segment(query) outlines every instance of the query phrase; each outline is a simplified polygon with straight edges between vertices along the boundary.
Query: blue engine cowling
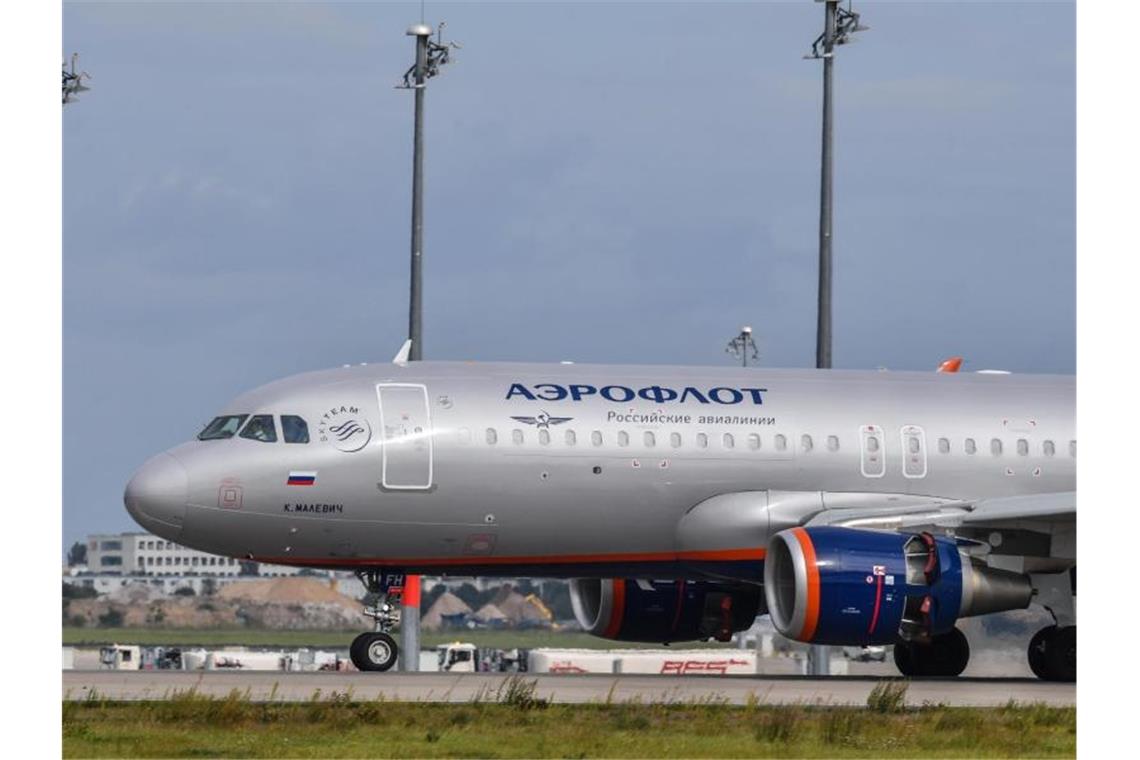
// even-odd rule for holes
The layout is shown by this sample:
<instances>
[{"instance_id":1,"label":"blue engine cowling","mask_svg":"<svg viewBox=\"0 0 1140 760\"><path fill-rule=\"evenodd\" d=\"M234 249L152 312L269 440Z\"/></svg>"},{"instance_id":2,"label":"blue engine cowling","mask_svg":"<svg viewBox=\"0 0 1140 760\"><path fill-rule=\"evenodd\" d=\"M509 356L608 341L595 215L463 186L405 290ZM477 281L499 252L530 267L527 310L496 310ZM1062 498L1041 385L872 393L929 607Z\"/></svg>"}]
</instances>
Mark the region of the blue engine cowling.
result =
<instances>
[{"instance_id":1,"label":"blue engine cowling","mask_svg":"<svg viewBox=\"0 0 1140 760\"><path fill-rule=\"evenodd\" d=\"M765 600L775 628L783 635L803 642L844 645L888 644L898 639L920 639L950 630L959 617L1027 607L1033 593L1027 576L991 568L971 559L953 540L924 533L913 534L835 527L792 528L776 534L770 542L765 561Z\"/></svg>"},{"instance_id":2,"label":"blue engine cowling","mask_svg":"<svg viewBox=\"0 0 1140 760\"><path fill-rule=\"evenodd\" d=\"M570 582L571 600L575 615L582 628L593 635L614 640L659 643L715 639L727 642L734 632L747 630L762 611L763 593L759 587L702 581L669 580L575 579Z\"/></svg>"}]
</instances>

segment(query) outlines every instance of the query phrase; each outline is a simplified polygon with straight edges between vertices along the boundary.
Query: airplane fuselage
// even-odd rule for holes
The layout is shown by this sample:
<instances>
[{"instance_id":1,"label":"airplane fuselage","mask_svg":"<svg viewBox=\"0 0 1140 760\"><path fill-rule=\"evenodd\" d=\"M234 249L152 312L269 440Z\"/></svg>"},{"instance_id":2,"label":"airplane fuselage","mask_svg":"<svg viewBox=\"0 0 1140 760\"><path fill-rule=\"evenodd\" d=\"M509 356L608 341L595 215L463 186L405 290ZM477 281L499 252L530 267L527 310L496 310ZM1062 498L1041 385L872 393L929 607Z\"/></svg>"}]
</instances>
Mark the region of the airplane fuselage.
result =
<instances>
[{"instance_id":1,"label":"airplane fuselage","mask_svg":"<svg viewBox=\"0 0 1140 760\"><path fill-rule=\"evenodd\" d=\"M298 375L239 396L221 414L239 417L234 430L258 415L270 415L273 441L235 435L183 444L147 463L127 489L128 510L149 530L196 549L266 562L334 568L389 567L409 572L556 577L656 577L710 574L760 578L759 562L770 534L822 509L968 500L1075 490L1074 378L1058 376L620 366L420 362L355 366ZM719 510L717 498L735 500L731 510Z\"/></svg>"}]
</instances>

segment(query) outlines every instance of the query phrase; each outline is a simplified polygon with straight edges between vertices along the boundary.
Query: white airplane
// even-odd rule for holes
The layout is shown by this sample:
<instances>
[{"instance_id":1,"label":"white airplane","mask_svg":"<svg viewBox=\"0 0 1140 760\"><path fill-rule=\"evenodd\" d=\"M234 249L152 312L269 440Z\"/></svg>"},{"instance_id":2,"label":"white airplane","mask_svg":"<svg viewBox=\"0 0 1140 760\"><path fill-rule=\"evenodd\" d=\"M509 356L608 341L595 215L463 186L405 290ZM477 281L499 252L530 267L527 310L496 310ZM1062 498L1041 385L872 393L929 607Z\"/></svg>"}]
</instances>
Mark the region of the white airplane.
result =
<instances>
[{"instance_id":1,"label":"white airplane","mask_svg":"<svg viewBox=\"0 0 1140 760\"><path fill-rule=\"evenodd\" d=\"M586 631L611 639L657 642L728 638L767 613L781 634L803 642L858 646L893 644L896 664L905 675L958 676L967 664L970 649L955 623L960 618L1041 604L1057 623L1038 632L1028 647L1029 665L1041 679L1076 679L1074 377L1003 374L422 362L406 362L406 346L394 363L333 369L284 378L234 399L197 437L146 462L126 487L125 507L144 528L175 542L213 553L279 564L357 571L369 590L384 595L403 573L570 578L574 611ZM396 660L393 604L368 609L376 628L354 639L351 657L361 670L388 670Z\"/></svg>"}]
</instances>

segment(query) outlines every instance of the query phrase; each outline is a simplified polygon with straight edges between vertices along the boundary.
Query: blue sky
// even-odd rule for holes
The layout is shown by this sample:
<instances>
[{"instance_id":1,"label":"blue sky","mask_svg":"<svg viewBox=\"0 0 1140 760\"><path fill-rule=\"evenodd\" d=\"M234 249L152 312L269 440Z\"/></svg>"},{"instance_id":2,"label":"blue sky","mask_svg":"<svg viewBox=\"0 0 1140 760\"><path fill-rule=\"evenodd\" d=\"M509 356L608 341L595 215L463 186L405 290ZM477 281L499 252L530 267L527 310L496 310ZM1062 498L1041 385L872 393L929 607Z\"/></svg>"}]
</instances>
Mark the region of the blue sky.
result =
<instances>
[{"instance_id":1,"label":"blue sky","mask_svg":"<svg viewBox=\"0 0 1140 760\"><path fill-rule=\"evenodd\" d=\"M64 5L63 52L79 51L93 89L64 110L64 542L98 531L134 528L120 502L124 482L146 457L191 436L227 399L258 384L299 371L392 357L406 330L412 94L393 88L413 56L404 28L419 19L419 3L69 3ZM724 344L744 322L753 325L767 366L810 366L814 360L820 65L801 59L821 27L821 6L805 0L784 3L428 4L427 21L443 20L464 49L427 91L425 349L427 359L727 364ZM862 3L857 4L871 30L840 51L836 67L835 366L929 369L950 354L966 355L968 368L1071 373L1075 366L1075 11L1071 3Z\"/></svg>"}]
</instances>

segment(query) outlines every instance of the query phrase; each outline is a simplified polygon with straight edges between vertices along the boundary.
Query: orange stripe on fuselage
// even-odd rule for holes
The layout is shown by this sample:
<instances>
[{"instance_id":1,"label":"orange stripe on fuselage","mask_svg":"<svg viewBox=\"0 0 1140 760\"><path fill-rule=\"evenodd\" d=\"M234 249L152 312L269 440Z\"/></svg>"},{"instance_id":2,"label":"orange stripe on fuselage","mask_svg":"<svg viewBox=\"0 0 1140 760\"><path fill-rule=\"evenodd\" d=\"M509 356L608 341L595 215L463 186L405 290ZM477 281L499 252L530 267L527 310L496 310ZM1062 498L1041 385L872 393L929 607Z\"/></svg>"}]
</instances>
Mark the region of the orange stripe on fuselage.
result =
<instances>
[{"instance_id":1,"label":"orange stripe on fuselage","mask_svg":"<svg viewBox=\"0 0 1140 760\"><path fill-rule=\"evenodd\" d=\"M386 558L334 557L321 558L281 557L254 557L255 561L273 564L289 565L415 567L468 565L571 564L622 563L689 561L731 561L764 560L766 549L760 548L697 551L599 554L516 556L483 556L473 555L460 557L426 558Z\"/></svg>"},{"instance_id":2,"label":"orange stripe on fuselage","mask_svg":"<svg viewBox=\"0 0 1140 760\"><path fill-rule=\"evenodd\" d=\"M602 637L612 639L616 637L620 631L624 617L625 599L625 581L622 579L613 579L612 584L613 594L610 618L606 627L602 634Z\"/></svg>"},{"instance_id":3,"label":"orange stripe on fuselage","mask_svg":"<svg viewBox=\"0 0 1140 760\"><path fill-rule=\"evenodd\" d=\"M796 638L801 641L812 641L818 624L820 609L820 580L815 551L809 535L803 528L794 528L793 533L799 543L804 556L807 578L807 606L803 627Z\"/></svg>"}]
</instances>

